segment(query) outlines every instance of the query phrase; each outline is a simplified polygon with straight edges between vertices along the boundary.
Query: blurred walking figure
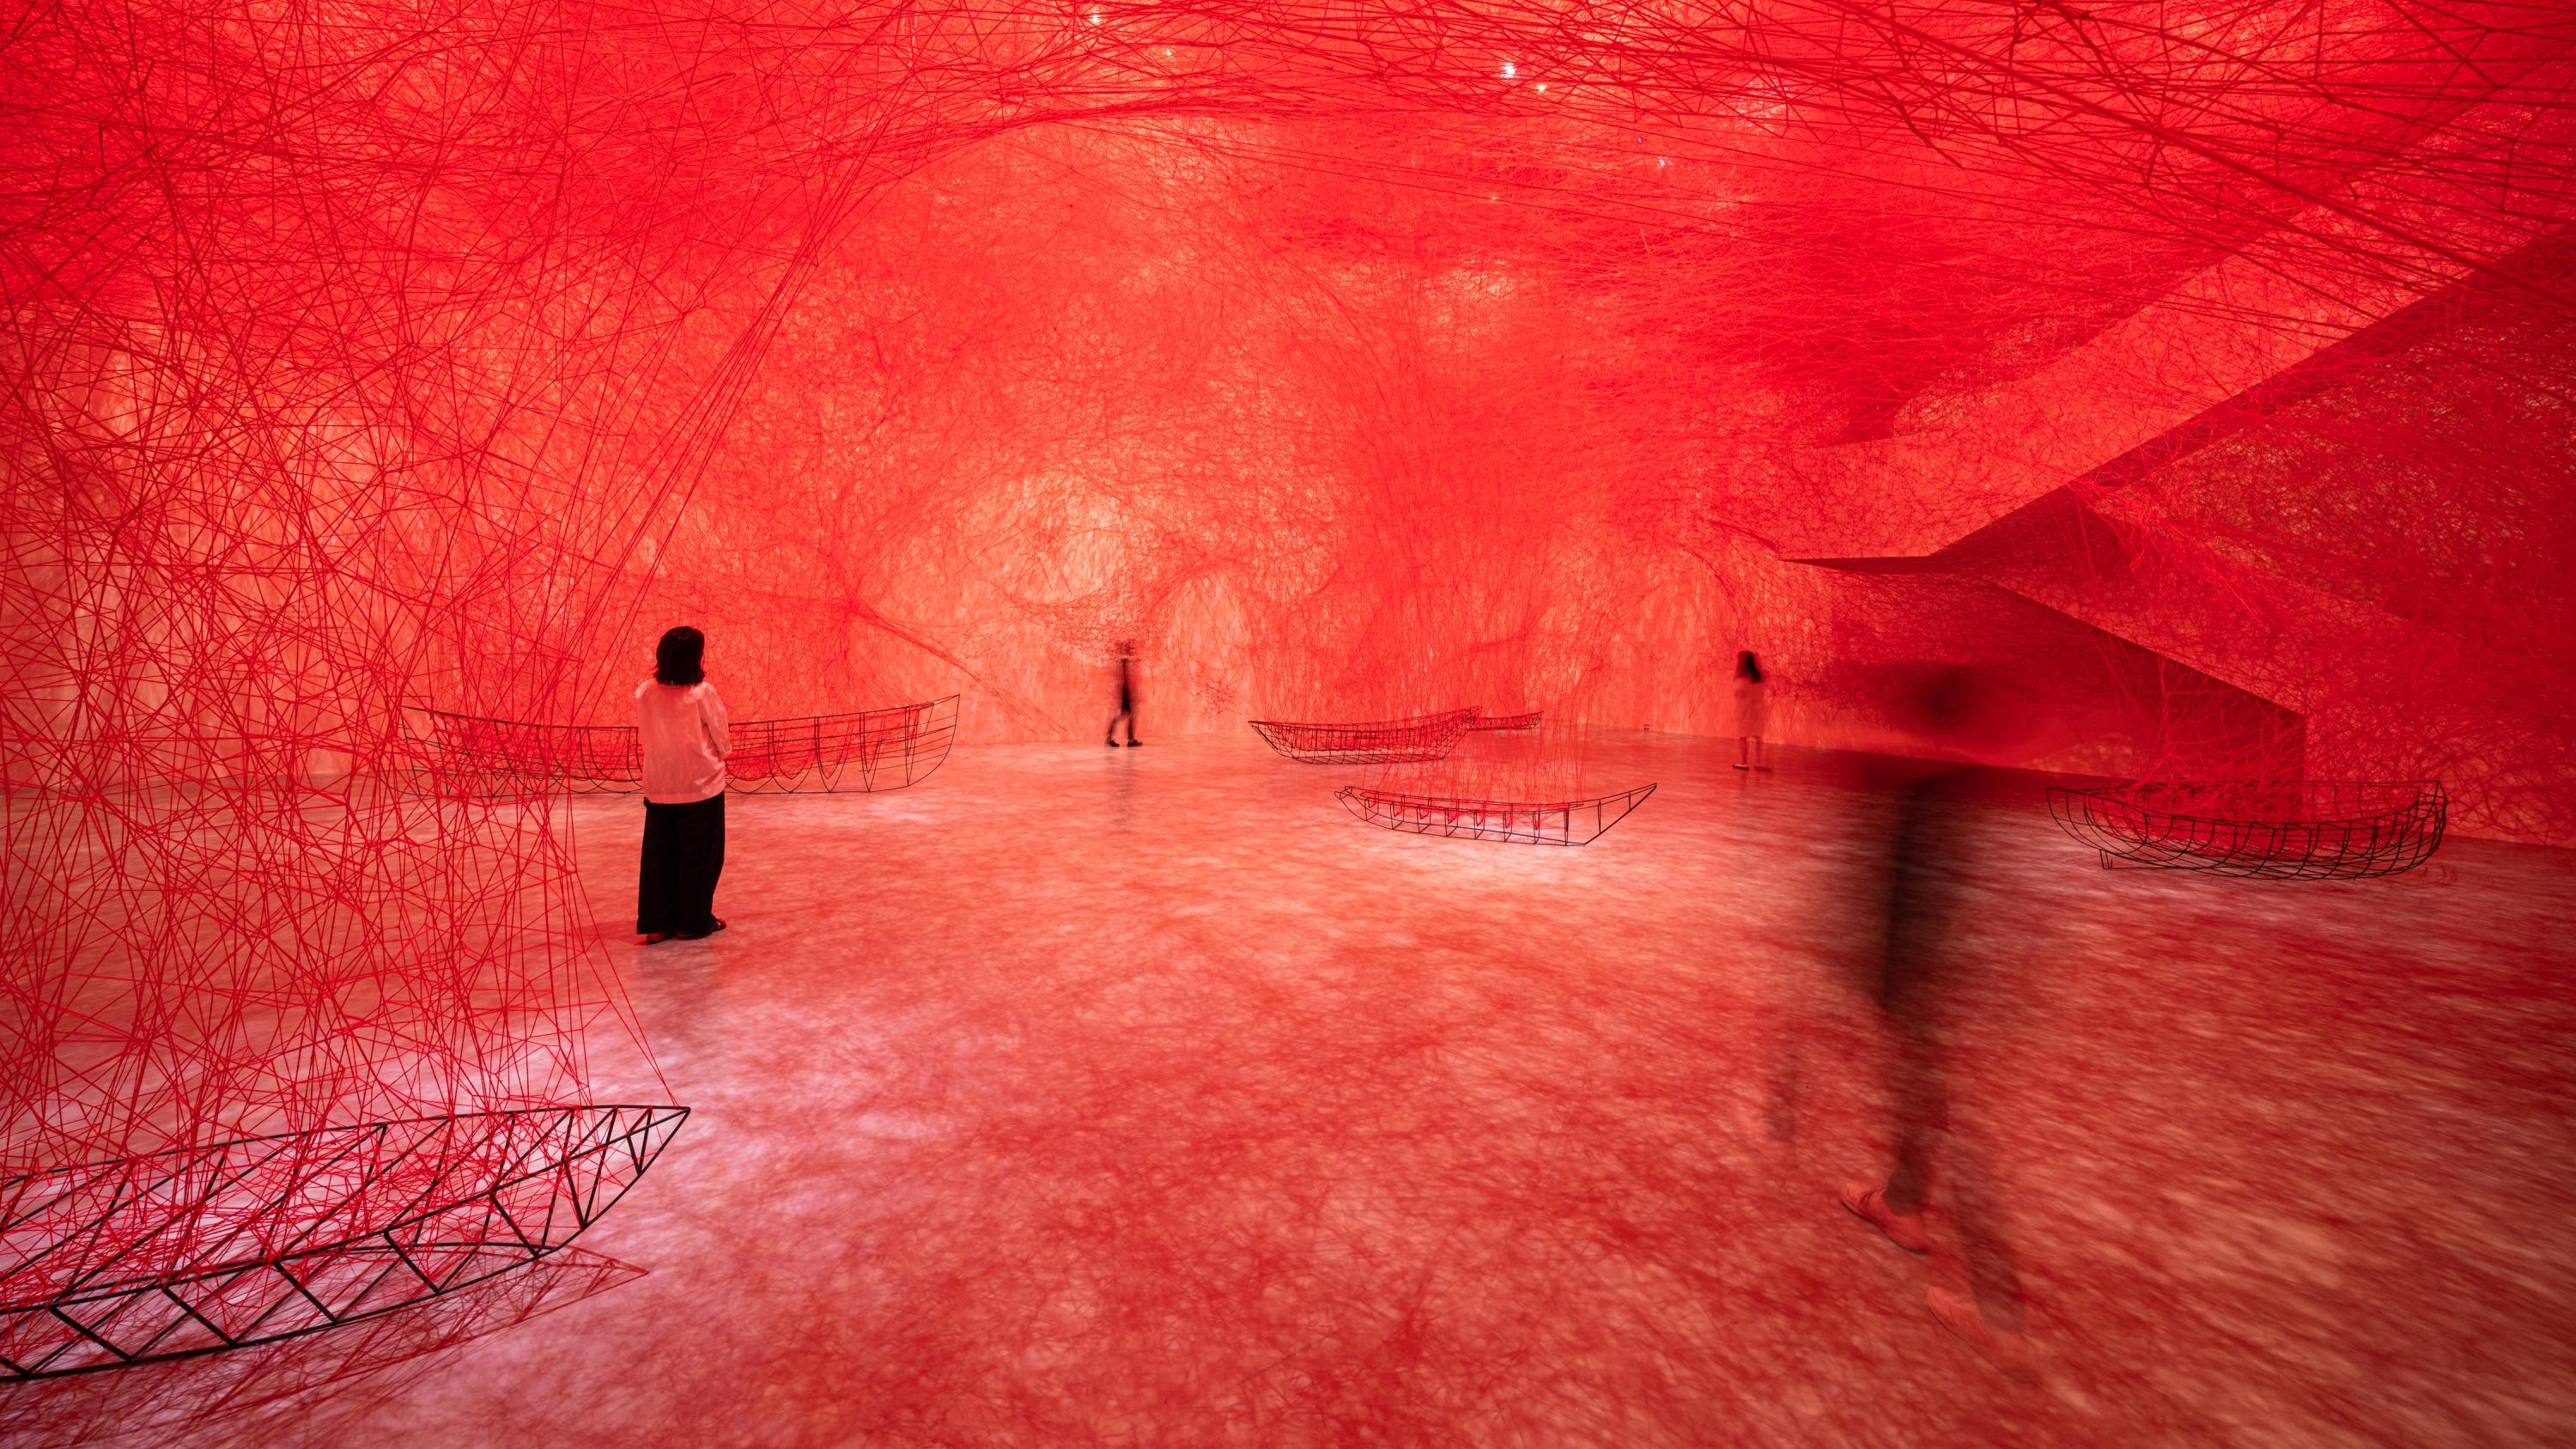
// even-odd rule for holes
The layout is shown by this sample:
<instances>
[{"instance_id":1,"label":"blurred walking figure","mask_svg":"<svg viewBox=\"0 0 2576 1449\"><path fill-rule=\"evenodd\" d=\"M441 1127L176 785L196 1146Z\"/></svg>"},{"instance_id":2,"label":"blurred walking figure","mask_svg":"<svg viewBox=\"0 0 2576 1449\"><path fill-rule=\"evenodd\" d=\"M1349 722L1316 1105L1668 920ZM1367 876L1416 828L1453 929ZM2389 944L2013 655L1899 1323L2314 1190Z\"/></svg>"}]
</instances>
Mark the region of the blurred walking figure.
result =
<instances>
[{"instance_id":1,"label":"blurred walking figure","mask_svg":"<svg viewBox=\"0 0 2576 1449\"><path fill-rule=\"evenodd\" d=\"M2008 1374L2028 1376L2030 1359L2019 1330L2021 1298L2017 1274L1991 1198L1991 1178L1982 1159L1951 1122L1945 1039L1959 1026L1963 960L1954 943L1969 884L1976 872L1974 829L1976 770L1954 763L1910 762L1897 783L1897 807L1887 864L1883 950L1868 981L1886 1034L1892 1166L1884 1182L1854 1182L1839 1193L1842 1204L1909 1252L1929 1255L1935 1272L1925 1297L1933 1315ZM1935 677L1917 696L1917 722L1937 747L1957 747L1976 709L1971 678L1954 668ZM1937 1244L1930 1226L1936 1203L1951 1241Z\"/></svg>"},{"instance_id":2,"label":"blurred walking figure","mask_svg":"<svg viewBox=\"0 0 2576 1449\"><path fill-rule=\"evenodd\" d=\"M646 817L639 874L637 930L647 945L671 938L698 940L727 927L712 911L712 900L724 864L726 760L730 748L725 706L703 672L704 635L684 625L667 631L658 642L654 675L637 687L636 700Z\"/></svg>"},{"instance_id":3,"label":"blurred walking figure","mask_svg":"<svg viewBox=\"0 0 2576 1449\"><path fill-rule=\"evenodd\" d=\"M1109 720L1106 743L1111 748L1118 747L1117 734L1120 722L1124 720L1127 731L1126 745L1132 747L1139 744L1135 734L1135 715L1134 658L1136 647L1132 640L1120 643L1117 664L1117 711Z\"/></svg>"},{"instance_id":4,"label":"blurred walking figure","mask_svg":"<svg viewBox=\"0 0 2576 1449\"><path fill-rule=\"evenodd\" d=\"M1770 768L1764 761L1763 737L1767 728L1767 683L1753 651L1740 651L1735 670L1734 703L1739 749L1737 769L1766 770Z\"/></svg>"}]
</instances>

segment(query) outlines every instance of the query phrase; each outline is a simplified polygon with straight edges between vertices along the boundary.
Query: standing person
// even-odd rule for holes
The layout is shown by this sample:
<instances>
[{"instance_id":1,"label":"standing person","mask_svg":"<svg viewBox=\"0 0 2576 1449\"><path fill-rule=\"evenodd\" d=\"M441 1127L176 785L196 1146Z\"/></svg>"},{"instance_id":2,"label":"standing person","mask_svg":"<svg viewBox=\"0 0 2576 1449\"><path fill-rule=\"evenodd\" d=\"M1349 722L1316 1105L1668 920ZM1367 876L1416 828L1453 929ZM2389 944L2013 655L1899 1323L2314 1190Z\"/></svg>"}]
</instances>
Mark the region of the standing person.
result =
<instances>
[{"instance_id":1,"label":"standing person","mask_svg":"<svg viewBox=\"0 0 2576 1449\"><path fill-rule=\"evenodd\" d=\"M1740 651L1735 670L1734 703L1739 746L1739 762L1733 767L1748 770L1766 770L1770 768L1764 761L1763 738L1767 728L1767 687L1764 675L1754 652Z\"/></svg>"},{"instance_id":2,"label":"standing person","mask_svg":"<svg viewBox=\"0 0 2576 1449\"><path fill-rule=\"evenodd\" d=\"M1110 718L1105 743L1112 748L1118 747L1116 736L1121 719L1125 720L1127 732L1126 746L1133 747L1139 744L1135 733L1134 642L1130 640L1120 643L1117 664L1117 712Z\"/></svg>"},{"instance_id":3,"label":"standing person","mask_svg":"<svg viewBox=\"0 0 2576 1449\"><path fill-rule=\"evenodd\" d=\"M2017 1377L2030 1377L2032 1361L2020 1331L2021 1291L1983 1161L1951 1121L1947 1041L1959 1025L1960 974L1969 964L1954 942L1974 863L1977 771L1953 762L1913 762L1900 784L1886 878L1884 949L1868 984L1886 1030L1892 1164L1885 1181L1848 1183L1839 1193L1841 1204L1908 1252L1930 1256L1935 1272L1925 1298L1932 1315L1998 1367ZM1968 673L1953 668L1933 679L1916 702L1917 718L1936 747L1957 747L1974 708ZM1938 1197L1951 1242L1936 1244L1927 1212Z\"/></svg>"},{"instance_id":4,"label":"standing person","mask_svg":"<svg viewBox=\"0 0 2576 1449\"><path fill-rule=\"evenodd\" d=\"M727 927L712 911L712 900L724 864L726 759L730 750L725 706L703 672L704 635L684 625L667 631L658 642L654 675L637 687L636 698L646 816L639 876L637 931L648 946L670 938L695 941Z\"/></svg>"}]
</instances>

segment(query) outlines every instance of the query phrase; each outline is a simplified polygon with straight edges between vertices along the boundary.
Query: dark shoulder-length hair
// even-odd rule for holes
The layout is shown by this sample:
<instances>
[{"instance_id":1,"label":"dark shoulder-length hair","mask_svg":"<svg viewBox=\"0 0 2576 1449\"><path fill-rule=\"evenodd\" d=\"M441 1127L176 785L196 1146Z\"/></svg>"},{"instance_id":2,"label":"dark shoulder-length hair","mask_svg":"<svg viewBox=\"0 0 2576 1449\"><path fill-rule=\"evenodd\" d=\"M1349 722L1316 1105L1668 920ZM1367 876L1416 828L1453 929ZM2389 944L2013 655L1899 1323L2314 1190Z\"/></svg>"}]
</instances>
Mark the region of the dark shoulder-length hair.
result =
<instances>
[{"instance_id":1,"label":"dark shoulder-length hair","mask_svg":"<svg viewBox=\"0 0 2576 1449\"><path fill-rule=\"evenodd\" d=\"M703 658L705 639L700 631L692 627L680 626L669 630L660 638L656 651L655 680L661 684L677 686L695 685L704 681Z\"/></svg>"},{"instance_id":2,"label":"dark shoulder-length hair","mask_svg":"<svg viewBox=\"0 0 2576 1449\"><path fill-rule=\"evenodd\" d=\"M1739 656L1735 671L1737 676L1757 685L1763 682L1763 674L1754 652L1748 650L1739 652Z\"/></svg>"}]
</instances>

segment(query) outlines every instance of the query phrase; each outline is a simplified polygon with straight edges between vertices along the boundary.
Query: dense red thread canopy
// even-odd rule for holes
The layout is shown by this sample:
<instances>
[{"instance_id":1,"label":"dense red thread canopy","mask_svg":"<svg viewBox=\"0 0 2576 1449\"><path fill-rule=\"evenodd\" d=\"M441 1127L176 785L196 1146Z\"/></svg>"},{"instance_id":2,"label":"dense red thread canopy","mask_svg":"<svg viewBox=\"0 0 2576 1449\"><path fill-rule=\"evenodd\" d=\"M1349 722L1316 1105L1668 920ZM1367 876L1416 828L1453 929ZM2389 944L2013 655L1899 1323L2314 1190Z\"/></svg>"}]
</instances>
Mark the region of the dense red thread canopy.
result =
<instances>
[{"instance_id":1,"label":"dense red thread canopy","mask_svg":"<svg viewBox=\"0 0 2576 1449\"><path fill-rule=\"evenodd\" d=\"M2147 778L2440 779L2466 832L2576 842L2571 305L2571 18L2556 5L1322 5L249 3L21 6L0 38L0 293L5 293L6 1135L12 1170L407 1115L656 1096L572 874L560 803L403 781L404 703L516 721L616 723L659 629L695 622L738 716L822 715L961 693L964 740L1086 736L1110 710L1104 661L1137 640L1148 733L1485 709L1547 712L1503 780L1429 771L1394 788L1570 800L1642 782L1579 779L1579 725L1726 732L1734 651L1761 653L1779 741L1915 749L1895 704L1927 662L1973 665L1998 686L1981 739L1997 761Z\"/></svg>"}]
</instances>

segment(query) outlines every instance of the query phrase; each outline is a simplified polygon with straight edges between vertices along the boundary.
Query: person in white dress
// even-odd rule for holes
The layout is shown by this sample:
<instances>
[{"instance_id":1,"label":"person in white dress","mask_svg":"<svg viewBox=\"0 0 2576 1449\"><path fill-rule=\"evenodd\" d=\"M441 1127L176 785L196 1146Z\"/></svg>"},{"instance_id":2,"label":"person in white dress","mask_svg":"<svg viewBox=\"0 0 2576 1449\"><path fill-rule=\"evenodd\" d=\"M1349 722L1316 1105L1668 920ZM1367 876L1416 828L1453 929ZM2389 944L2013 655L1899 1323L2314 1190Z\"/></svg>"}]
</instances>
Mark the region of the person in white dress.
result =
<instances>
[{"instance_id":1,"label":"person in white dress","mask_svg":"<svg viewBox=\"0 0 2576 1449\"><path fill-rule=\"evenodd\" d=\"M1746 770L1766 770L1770 768L1765 761L1763 737L1767 729L1767 684L1755 652L1740 651L1735 671L1734 698L1736 730L1739 741L1739 759L1734 768Z\"/></svg>"}]
</instances>

